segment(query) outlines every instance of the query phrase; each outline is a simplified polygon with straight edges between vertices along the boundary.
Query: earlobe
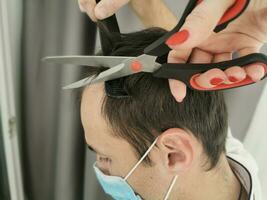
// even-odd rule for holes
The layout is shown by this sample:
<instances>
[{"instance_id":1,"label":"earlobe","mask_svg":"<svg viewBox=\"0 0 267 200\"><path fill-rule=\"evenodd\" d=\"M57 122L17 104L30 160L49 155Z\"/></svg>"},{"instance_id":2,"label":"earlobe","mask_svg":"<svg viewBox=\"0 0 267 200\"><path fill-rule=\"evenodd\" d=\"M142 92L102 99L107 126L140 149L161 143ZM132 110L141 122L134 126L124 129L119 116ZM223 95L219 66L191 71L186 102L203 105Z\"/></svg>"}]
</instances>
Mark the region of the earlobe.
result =
<instances>
[{"instance_id":1,"label":"earlobe","mask_svg":"<svg viewBox=\"0 0 267 200\"><path fill-rule=\"evenodd\" d=\"M171 128L162 133L157 142L158 146L162 152L164 157L163 162L164 160L164 166L172 173L180 173L181 171L185 171L189 169L192 164L194 156L194 144L193 146L194 141L193 136L186 131L182 129L178 128Z\"/></svg>"}]
</instances>

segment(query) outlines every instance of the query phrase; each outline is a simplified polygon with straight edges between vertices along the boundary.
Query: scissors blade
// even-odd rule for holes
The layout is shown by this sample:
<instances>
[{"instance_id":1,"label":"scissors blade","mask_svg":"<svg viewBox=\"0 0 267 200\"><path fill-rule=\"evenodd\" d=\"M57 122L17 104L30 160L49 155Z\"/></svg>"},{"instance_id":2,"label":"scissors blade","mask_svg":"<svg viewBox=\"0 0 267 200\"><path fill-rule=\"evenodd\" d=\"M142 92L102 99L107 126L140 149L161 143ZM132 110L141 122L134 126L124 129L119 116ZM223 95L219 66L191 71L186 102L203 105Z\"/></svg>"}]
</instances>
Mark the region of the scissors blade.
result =
<instances>
[{"instance_id":1,"label":"scissors blade","mask_svg":"<svg viewBox=\"0 0 267 200\"><path fill-rule=\"evenodd\" d=\"M51 57L47 57L43 58L43 61L53 63L64 64L68 64L81 65L98 67L100 66L104 67L108 67L110 68L118 65L126 60L134 58L135 57L129 57L109 56L53 56Z\"/></svg>"},{"instance_id":2,"label":"scissors blade","mask_svg":"<svg viewBox=\"0 0 267 200\"><path fill-rule=\"evenodd\" d=\"M106 81L114 79L121 77L121 75L120 70L121 72L125 65L126 64L122 63L118 65L102 72L97 76L89 77L83 79L68 85L63 87L63 89L72 89L79 88L85 86L89 84L92 84L104 81Z\"/></svg>"},{"instance_id":3,"label":"scissors blade","mask_svg":"<svg viewBox=\"0 0 267 200\"><path fill-rule=\"evenodd\" d=\"M95 83L111 80L119 78L126 76L130 74L126 69L125 71L125 63L121 63L121 64L117 66L110 69L106 70L101 73L94 79L93 79L91 83Z\"/></svg>"},{"instance_id":4,"label":"scissors blade","mask_svg":"<svg viewBox=\"0 0 267 200\"><path fill-rule=\"evenodd\" d=\"M148 72L153 73L153 72L161 67L161 64L157 63L156 60L157 57L143 54L143 55L136 57L126 57L129 59L124 59L123 62L117 65L112 67L109 69L102 72L96 77L91 78L93 77L83 79L79 81L73 83L64 87L63 89L72 89L82 87L89 84L93 84L95 83L102 82L119 78L123 77L140 72ZM137 61L139 62L141 66L140 71L138 70L136 71L132 69L132 64ZM108 58L110 57L106 57L104 58Z\"/></svg>"}]
</instances>

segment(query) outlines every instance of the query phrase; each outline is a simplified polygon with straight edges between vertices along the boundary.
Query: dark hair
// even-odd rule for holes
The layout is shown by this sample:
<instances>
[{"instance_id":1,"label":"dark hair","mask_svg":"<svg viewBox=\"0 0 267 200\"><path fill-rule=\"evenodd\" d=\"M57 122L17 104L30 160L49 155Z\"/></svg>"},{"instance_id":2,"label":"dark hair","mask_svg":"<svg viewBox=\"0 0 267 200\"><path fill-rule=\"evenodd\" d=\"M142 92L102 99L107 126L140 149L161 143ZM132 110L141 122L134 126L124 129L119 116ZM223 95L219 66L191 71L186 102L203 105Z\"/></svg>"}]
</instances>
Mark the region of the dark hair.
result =
<instances>
[{"instance_id":1,"label":"dark hair","mask_svg":"<svg viewBox=\"0 0 267 200\"><path fill-rule=\"evenodd\" d=\"M190 130L195 137L201 142L209 160L210 165L210 169L216 166L220 156L225 150L225 144L227 133L227 112L223 96L221 92L203 92L192 90L187 87L187 94L183 102L179 103L175 100L170 91L167 79L155 78L149 73L142 72L124 78L124 89L131 95L126 98L113 98L105 95L102 107L102 114L113 130L113 134L124 139L130 143L136 152L138 156L142 156L158 135L170 128L180 128ZM163 35L166 31L159 28L152 28L141 31L127 34L111 34L106 32L106 38L103 50L103 55L122 56L137 56L143 53L144 48ZM106 68L91 68L87 75L91 76L97 74ZM150 159L146 158L145 163L150 164Z\"/></svg>"}]
</instances>

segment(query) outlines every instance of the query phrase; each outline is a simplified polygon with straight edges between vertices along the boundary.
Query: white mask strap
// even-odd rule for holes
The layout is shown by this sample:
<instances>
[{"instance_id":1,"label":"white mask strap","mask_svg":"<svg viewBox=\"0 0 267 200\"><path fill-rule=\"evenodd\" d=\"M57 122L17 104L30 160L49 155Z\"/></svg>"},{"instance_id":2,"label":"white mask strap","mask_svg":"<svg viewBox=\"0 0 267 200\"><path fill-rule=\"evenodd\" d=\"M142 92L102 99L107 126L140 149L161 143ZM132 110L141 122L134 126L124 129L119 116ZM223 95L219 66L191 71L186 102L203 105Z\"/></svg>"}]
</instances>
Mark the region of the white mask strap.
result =
<instances>
[{"instance_id":1,"label":"white mask strap","mask_svg":"<svg viewBox=\"0 0 267 200\"><path fill-rule=\"evenodd\" d=\"M158 139L157 137L154 142L152 144L144 154L141 158L130 171L126 176L124 179L125 180L127 180L129 177L134 171L138 166L145 158L149 153L151 150L155 145Z\"/></svg>"},{"instance_id":2,"label":"white mask strap","mask_svg":"<svg viewBox=\"0 0 267 200\"><path fill-rule=\"evenodd\" d=\"M178 176L177 174L173 179L169 188L164 198L164 200L167 200L170 194L170 193L172 190L174 186Z\"/></svg>"}]
</instances>

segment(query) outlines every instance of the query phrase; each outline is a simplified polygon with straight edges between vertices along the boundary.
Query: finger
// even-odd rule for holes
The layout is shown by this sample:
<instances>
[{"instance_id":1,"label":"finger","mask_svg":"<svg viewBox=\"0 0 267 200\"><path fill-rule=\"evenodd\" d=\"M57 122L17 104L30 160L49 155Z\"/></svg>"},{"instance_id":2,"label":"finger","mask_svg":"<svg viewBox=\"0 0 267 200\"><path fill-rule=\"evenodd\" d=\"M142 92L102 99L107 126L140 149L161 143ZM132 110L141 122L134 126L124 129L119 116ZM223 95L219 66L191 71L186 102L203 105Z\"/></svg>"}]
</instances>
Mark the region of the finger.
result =
<instances>
[{"instance_id":1,"label":"finger","mask_svg":"<svg viewBox=\"0 0 267 200\"><path fill-rule=\"evenodd\" d=\"M245 70L248 76L255 82L256 82L260 80L264 77L266 72L265 71L265 67L264 65L259 63L254 63L256 64L251 64L245 67Z\"/></svg>"},{"instance_id":2,"label":"finger","mask_svg":"<svg viewBox=\"0 0 267 200\"><path fill-rule=\"evenodd\" d=\"M95 0L79 0L78 3L79 3L79 7L82 12L86 12L88 16L89 16L92 21L96 22L97 20L97 19L94 13L94 9L96 5L96 4Z\"/></svg>"},{"instance_id":3,"label":"finger","mask_svg":"<svg viewBox=\"0 0 267 200\"><path fill-rule=\"evenodd\" d=\"M240 57L241 57L254 53L258 53L260 51L260 47L249 47L241 49L237 52L239 56Z\"/></svg>"},{"instance_id":4,"label":"finger","mask_svg":"<svg viewBox=\"0 0 267 200\"><path fill-rule=\"evenodd\" d=\"M255 63L248 65L244 67L245 70L248 76L255 82L259 81L260 80L264 77L265 73L265 65L260 63ZM247 47L249 48L244 48L238 51L239 56L245 56L249 54L256 53L258 53L260 49L259 47Z\"/></svg>"},{"instance_id":5,"label":"finger","mask_svg":"<svg viewBox=\"0 0 267 200\"><path fill-rule=\"evenodd\" d=\"M179 49L177 50L171 50L168 55L168 63L185 63L187 62L190 55L192 51L191 49L183 50L179 50Z\"/></svg>"},{"instance_id":6,"label":"finger","mask_svg":"<svg viewBox=\"0 0 267 200\"><path fill-rule=\"evenodd\" d=\"M232 67L227 69L223 72L225 73L227 77L227 81L224 82L227 84L231 84L237 82L239 82L246 78L246 73L244 69L238 66L234 66ZM227 61L232 59L232 53L227 52L225 53L220 53L215 55L213 61L215 63Z\"/></svg>"},{"instance_id":7,"label":"finger","mask_svg":"<svg viewBox=\"0 0 267 200\"><path fill-rule=\"evenodd\" d=\"M124 5L128 3L130 1L128 0L101 0L97 5L95 8L95 16L99 19L101 20L106 18L112 15Z\"/></svg>"},{"instance_id":8,"label":"finger","mask_svg":"<svg viewBox=\"0 0 267 200\"><path fill-rule=\"evenodd\" d=\"M234 0L222 0L218 1L210 0L205 0L198 5L186 19L185 23L179 32L175 34L168 39L166 43L170 48L175 49L179 47L185 49L189 48L193 48L197 46L206 40L213 32L213 30L216 26L220 19L228 8L236 1Z\"/></svg>"},{"instance_id":9,"label":"finger","mask_svg":"<svg viewBox=\"0 0 267 200\"><path fill-rule=\"evenodd\" d=\"M212 59L213 59L213 55L211 53L207 52L204 51L196 48L196 49L193 50L191 54L190 63L211 63Z\"/></svg>"},{"instance_id":10,"label":"finger","mask_svg":"<svg viewBox=\"0 0 267 200\"><path fill-rule=\"evenodd\" d=\"M196 77L195 80L198 85L203 88L212 88L225 82L226 80L227 82L227 77L225 73L221 70L217 68L215 68L210 70L209 70L202 74Z\"/></svg>"},{"instance_id":11,"label":"finger","mask_svg":"<svg viewBox=\"0 0 267 200\"><path fill-rule=\"evenodd\" d=\"M214 68L216 69L212 69L202 74L195 79L196 83L200 86L204 88L211 88L224 82L227 80L227 77L225 73L221 70ZM194 63L209 63L214 59L212 54L198 49L195 49L192 54L191 58L191 62ZM222 60L223 56L220 56L220 57ZM227 57L225 56L224 56L225 59ZM219 58L218 56L217 59Z\"/></svg>"},{"instance_id":12,"label":"finger","mask_svg":"<svg viewBox=\"0 0 267 200\"><path fill-rule=\"evenodd\" d=\"M186 85L181 81L173 79L169 79L169 84L171 93L177 102L182 102L186 95ZM181 52L172 50L168 55L168 63L183 63L187 62L187 60L192 50L182 51Z\"/></svg>"},{"instance_id":13,"label":"finger","mask_svg":"<svg viewBox=\"0 0 267 200\"><path fill-rule=\"evenodd\" d=\"M182 82L178 80L173 79L169 79L169 82L170 90L173 96L176 100L178 102L182 102L186 95L186 85Z\"/></svg>"},{"instance_id":14,"label":"finger","mask_svg":"<svg viewBox=\"0 0 267 200\"><path fill-rule=\"evenodd\" d=\"M246 78L246 71L242 68L238 66L234 66L230 68L229 68L224 71L228 79L228 82L224 82L227 84L230 84L242 81L243 80Z\"/></svg>"},{"instance_id":15,"label":"finger","mask_svg":"<svg viewBox=\"0 0 267 200\"><path fill-rule=\"evenodd\" d=\"M226 69L224 72L227 77L227 81L224 82L227 84L231 84L237 82L239 82L246 78L246 73L244 69L238 66L233 66L233 67ZM227 61L232 59L232 53L228 52L224 53L220 53L215 55L213 61L215 63Z\"/></svg>"},{"instance_id":16,"label":"finger","mask_svg":"<svg viewBox=\"0 0 267 200\"><path fill-rule=\"evenodd\" d=\"M213 59L213 63L222 62L227 61L232 59L232 53L227 52L225 53L220 53L215 55Z\"/></svg>"}]
</instances>

